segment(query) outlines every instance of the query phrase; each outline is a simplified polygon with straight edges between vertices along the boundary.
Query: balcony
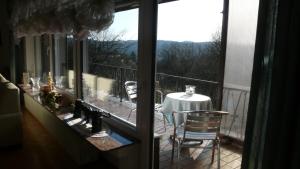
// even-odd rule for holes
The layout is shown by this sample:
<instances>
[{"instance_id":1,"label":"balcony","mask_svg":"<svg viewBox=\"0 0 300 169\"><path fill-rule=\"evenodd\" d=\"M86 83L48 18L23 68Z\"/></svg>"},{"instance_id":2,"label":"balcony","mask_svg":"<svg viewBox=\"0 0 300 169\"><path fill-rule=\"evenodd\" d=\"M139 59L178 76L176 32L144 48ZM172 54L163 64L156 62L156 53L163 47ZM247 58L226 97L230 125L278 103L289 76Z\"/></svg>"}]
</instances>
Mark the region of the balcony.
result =
<instances>
[{"instance_id":1,"label":"balcony","mask_svg":"<svg viewBox=\"0 0 300 169\"><path fill-rule=\"evenodd\" d=\"M221 150L221 165L227 168L239 168L241 161L241 147L232 146L230 142L226 141L231 139L238 140L239 143L243 142L244 138L247 108L249 99L249 90L237 88L233 88L232 86L222 86L217 82L191 78L171 75L160 73L156 74L157 87L163 92L164 96L169 93L185 91L185 84L191 84L196 86L196 93L200 93L208 96L212 99L213 109L221 109L217 107L220 105L222 110L230 112L228 116L223 118L221 129L221 132L224 137L224 143ZM136 69L93 63L88 66L92 69L93 75L87 73L83 74L84 84L83 92L85 100L96 106L106 110L112 113L116 116L133 124L136 124L136 112L134 109L129 119L128 116L134 103L130 102L127 97L124 85L125 81L136 81ZM169 138L173 131L173 127L171 124L167 124L165 132L162 116L156 115L155 118L155 133L162 135L160 142L160 168L174 168L178 167L183 168L212 168L216 167L216 164L210 165L210 150L204 150L188 152L178 161L176 160L171 164L171 143ZM113 81L110 89L104 99L98 99L103 92L99 92L97 88L93 87L98 85L91 82L97 83L97 80L91 80L91 76L99 79L99 77L110 79ZM223 91L223 100L220 99L222 89Z\"/></svg>"}]
</instances>

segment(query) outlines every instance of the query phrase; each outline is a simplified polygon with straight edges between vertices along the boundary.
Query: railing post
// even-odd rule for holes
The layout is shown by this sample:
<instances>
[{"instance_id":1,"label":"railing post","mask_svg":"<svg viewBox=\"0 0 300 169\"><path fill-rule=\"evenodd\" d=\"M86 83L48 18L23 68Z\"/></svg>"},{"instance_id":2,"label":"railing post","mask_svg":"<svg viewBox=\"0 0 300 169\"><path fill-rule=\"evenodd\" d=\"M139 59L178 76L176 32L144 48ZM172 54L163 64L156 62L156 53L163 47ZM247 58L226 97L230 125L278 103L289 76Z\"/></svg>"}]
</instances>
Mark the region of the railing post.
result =
<instances>
[{"instance_id":1,"label":"railing post","mask_svg":"<svg viewBox=\"0 0 300 169\"><path fill-rule=\"evenodd\" d=\"M120 97L120 102L122 102L123 94L123 89L122 91L123 83L124 83L123 80L123 69L121 68L119 68L119 71L121 75L120 76L119 91L120 89L119 93Z\"/></svg>"}]
</instances>

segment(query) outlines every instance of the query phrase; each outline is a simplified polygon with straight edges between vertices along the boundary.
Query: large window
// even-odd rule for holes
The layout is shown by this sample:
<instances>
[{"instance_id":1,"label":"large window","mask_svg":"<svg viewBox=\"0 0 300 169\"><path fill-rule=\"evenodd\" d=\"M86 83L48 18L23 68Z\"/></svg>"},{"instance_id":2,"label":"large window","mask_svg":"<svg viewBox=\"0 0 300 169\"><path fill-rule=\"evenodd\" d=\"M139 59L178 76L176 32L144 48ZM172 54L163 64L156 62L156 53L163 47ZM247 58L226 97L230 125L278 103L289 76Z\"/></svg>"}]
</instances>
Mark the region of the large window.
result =
<instances>
[{"instance_id":1,"label":"large window","mask_svg":"<svg viewBox=\"0 0 300 169\"><path fill-rule=\"evenodd\" d=\"M133 94L125 90L125 83L129 81L133 81L135 85L137 81L136 74L138 25L138 9L134 9L132 10L124 11L116 13L113 24L108 29L98 32L92 32L87 40L83 41L83 72L82 76L83 80L82 84L83 86L83 97L85 101L103 109L104 109L122 119L134 124L136 123L136 105L137 97L136 88L133 84Z\"/></svg>"},{"instance_id":2,"label":"large window","mask_svg":"<svg viewBox=\"0 0 300 169\"><path fill-rule=\"evenodd\" d=\"M73 95L75 82L74 78L73 47L74 41L72 36L60 35L43 35L41 36L29 36L25 38L26 44L25 42L26 48L25 47L26 57L25 62L26 62L24 71L29 73L29 76L35 80L40 82L40 85L46 84L48 80L49 71L53 79L54 84L57 89L61 91L67 91L67 93Z\"/></svg>"}]
</instances>

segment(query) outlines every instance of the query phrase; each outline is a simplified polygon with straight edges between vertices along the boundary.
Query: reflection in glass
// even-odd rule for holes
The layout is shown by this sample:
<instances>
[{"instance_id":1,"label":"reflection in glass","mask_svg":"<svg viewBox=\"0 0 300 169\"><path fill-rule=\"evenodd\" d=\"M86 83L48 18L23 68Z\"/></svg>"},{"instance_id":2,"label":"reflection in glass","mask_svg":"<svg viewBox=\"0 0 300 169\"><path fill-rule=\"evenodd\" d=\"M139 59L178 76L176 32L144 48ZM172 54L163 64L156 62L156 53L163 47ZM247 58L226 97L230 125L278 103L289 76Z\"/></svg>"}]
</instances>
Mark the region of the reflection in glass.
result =
<instances>
[{"instance_id":1,"label":"reflection in glass","mask_svg":"<svg viewBox=\"0 0 300 169\"><path fill-rule=\"evenodd\" d=\"M55 86L60 89L62 89L67 92L71 94L74 94L74 78L73 51L74 41L73 36L67 35L55 35L54 38L54 74Z\"/></svg>"},{"instance_id":2,"label":"reflection in glass","mask_svg":"<svg viewBox=\"0 0 300 169\"><path fill-rule=\"evenodd\" d=\"M40 77L37 77L33 78L29 78L31 79L32 87L32 91L39 91L40 89Z\"/></svg>"}]
</instances>

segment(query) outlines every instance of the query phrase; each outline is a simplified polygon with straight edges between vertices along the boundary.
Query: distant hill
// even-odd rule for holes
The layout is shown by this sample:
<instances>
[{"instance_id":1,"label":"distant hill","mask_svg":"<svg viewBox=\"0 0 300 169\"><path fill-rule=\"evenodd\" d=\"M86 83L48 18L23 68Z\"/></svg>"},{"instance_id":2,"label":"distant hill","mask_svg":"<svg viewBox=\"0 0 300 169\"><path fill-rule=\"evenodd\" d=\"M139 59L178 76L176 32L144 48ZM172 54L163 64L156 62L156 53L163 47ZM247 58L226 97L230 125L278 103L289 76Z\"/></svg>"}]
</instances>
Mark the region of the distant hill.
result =
<instances>
[{"instance_id":1,"label":"distant hill","mask_svg":"<svg viewBox=\"0 0 300 169\"><path fill-rule=\"evenodd\" d=\"M182 45L187 45L185 44L194 45L192 46L196 49L200 48L204 50L205 49L213 42L184 42L172 41L158 40L157 43L157 47L156 52L158 55L159 56L160 51L161 51L165 48L173 44ZM126 41L122 41L123 45L125 45L127 46L127 50L126 52L127 54L131 54L132 52L136 54L137 56L137 46L138 48L137 41L135 40L130 40Z\"/></svg>"},{"instance_id":2,"label":"distant hill","mask_svg":"<svg viewBox=\"0 0 300 169\"><path fill-rule=\"evenodd\" d=\"M165 49L169 49L172 48L172 44L174 46L182 47L187 46L190 48L191 46L193 50L196 51L200 49L200 50L204 50L213 42L188 42L190 41L182 42L174 41L158 40L157 43L156 55L158 60L160 60L162 56L160 56L162 51ZM137 40L129 40L127 41L119 41L117 42L119 47L115 48L117 50L122 50L119 52L125 52L128 56L132 56L133 53L136 57L137 55L138 45ZM99 42L94 40L90 40L89 43L99 43Z\"/></svg>"}]
</instances>

